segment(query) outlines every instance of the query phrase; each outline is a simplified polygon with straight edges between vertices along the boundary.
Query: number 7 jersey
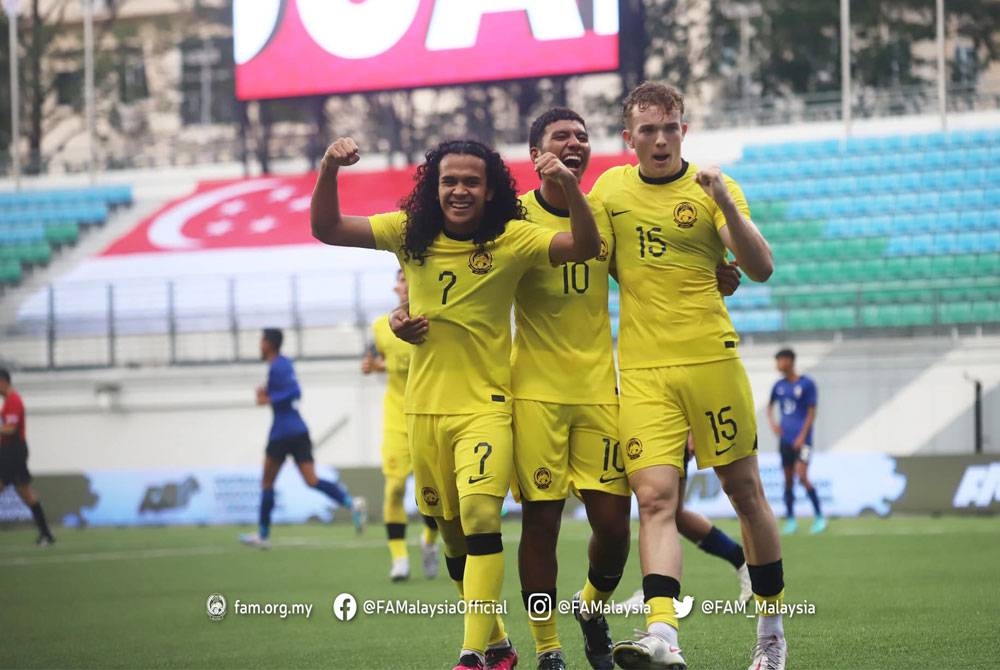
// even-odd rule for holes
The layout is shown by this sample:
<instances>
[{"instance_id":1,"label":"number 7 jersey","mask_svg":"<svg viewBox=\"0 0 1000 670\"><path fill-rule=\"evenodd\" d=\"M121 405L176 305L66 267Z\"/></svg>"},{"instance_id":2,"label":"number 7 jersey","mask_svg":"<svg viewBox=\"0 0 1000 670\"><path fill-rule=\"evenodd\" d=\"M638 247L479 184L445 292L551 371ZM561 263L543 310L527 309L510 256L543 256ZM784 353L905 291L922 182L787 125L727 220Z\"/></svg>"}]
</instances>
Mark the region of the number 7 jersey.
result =
<instances>
[{"instance_id":1,"label":"number 7 jersey","mask_svg":"<svg viewBox=\"0 0 1000 670\"><path fill-rule=\"evenodd\" d=\"M405 396L405 413L410 414L433 414L448 415L511 411L510 355L511 345L511 313L515 290L522 276L533 266L549 263L549 246L556 233L522 220L509 220L503 233L483 247L470 240L454 239L442 231L428 248L422 264L408 258L402 248L406 213L397 212L370 217L377 249L395 252L409 284L410 314L426 316L430 328L425 341L413 348Z\"/></svg>"},{"instance_id":2,"label":"number 7 jersey","mask_svg":"<svg viewBox=\"0 0 1000 670\"><path fill-rule=\"evenodd\" d=\"M621 307L619 341L619 366L621 370L697 364L736 358L738 338L719 290L715 270L724 261L726 251L718 232L726 223L724 213L693 179L698 167L684 161L684 167L678 176L655 180L642 177L637 166L627 165L611 168L599 177L591 192L591 197L601 201L610 218L616 240L615 261L621 293ZM726 177L726 183L741 213L749 219L750 213L742 192L734 181Z\"/></svg>"}]
</instances>

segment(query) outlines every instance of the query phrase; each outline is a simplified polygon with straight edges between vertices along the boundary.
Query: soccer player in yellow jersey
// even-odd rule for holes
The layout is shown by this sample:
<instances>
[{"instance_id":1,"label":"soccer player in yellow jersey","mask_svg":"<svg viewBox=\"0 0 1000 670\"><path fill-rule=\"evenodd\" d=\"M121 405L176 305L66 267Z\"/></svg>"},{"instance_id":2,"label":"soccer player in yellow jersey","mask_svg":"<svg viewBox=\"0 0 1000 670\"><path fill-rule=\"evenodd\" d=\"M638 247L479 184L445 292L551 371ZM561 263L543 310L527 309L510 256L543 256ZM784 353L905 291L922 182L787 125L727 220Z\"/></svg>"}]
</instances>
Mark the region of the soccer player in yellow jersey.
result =
<instances>
[{"instance_id":1,"label":"soccer player in yellow jersey","mask_svg":"<svg viewBox=\"0 0 1000 670\"><path fill-rule=\"evenodd\" d=\"M409 441L420 511L435 518L445 544L446 564L469 606L465 619L465 635L456 669L488 667L507 669L517 661L497 612L502 585L503 561L499 512L513 475L510 370L510 314L518 281L529 269L544 263L584 262L600 253L600 239L592 213L573 173L553 154L540 155L534 166L543 178L556 181L565 192L571 214L571 232L554 232L525 221L509 171L497 153L475 141L448 141L429 151L417 172L417 182L402 206L403 211L366 217L341 214L337 183L339 168L359 161L358 147L351 138L339 138L326 150L312 198L311 221L314 237L328 244L382 249L395 253L408 279L410 311L429 326L425 341L413 350L405 397Z\"/></svg>"},{"instance_id":2,"label":"soccer player in yellow jersey","mask_svg":"<svg viewBox=\"0 0 1000 670\"><path fill-rule=\"evenodd\" d=\"M413 346L396 338L390 329L388 315L382 315L372 326L374 341L372 349L367 351L362 361L362 371L365 375L380 372L387 374L388 382L383 402L383 437L381 449L384 490L383 518L386 528L391 559L390 580L403 581L410 577L410 564L405 538L407 519L404 504L406 481L412 470L403 408L406 382ZM424 516L425 526L421 540L422 562L425 576L430 579L436 577L439 569L439 558L437 546L437 526L432 517ZM407 301L407 284L403 270L398 269L394 289L401 305Z\"/></svg>"},{"instance_id":3,"label":"soccer player in yellow jersey","mask_svg":"<svg viewBox=\"0 0 1000 670\"><path fill-rule=\"evenodd\" d=\"M553 266L543 263L526 272L515 295L515 336L511 360L513 393L514 463L523 516L519 561L522 596L535 642L539 670L566 670L553 612L558 567L556 549L564 503L572 489L583 501L592 530L587 579L576 599L585 603L575 611L584 633L586 655L593 668L612 668L611 639L606 619L598 610L618 586L628 554L631 497L618 442L618 399L608 307L609 269L614 251L614 238L607 215L599 202L592 205L602 244L596 259ZM569 108L553 108L536 119L528 132L531 158L554 153L580 180L590 159L590 144L584 120ZM543 180L538 188L520 196L530 220L550 231L570 230L568 199L562 188L551 180Z\"/></svg>"},{"instance_id":4,"label":"soccer player in yellow jersey","mask_svg":"<svg viewBox=\"0 0 1000 670\"><path fill-rule=\"evenodd\" d=\"M737 352L738 339L715 281L714 270L730 249L744 272L755 281L767 281L774 267L770 248L752 220L740 187L717 168L699 169L682 158L681 147L687 128L682 95L672 87L645 82L628 95L623 106L625 142L635 151L640 165L611 168L599 178L590 195L601 200L610 217L616 238L616 262L621 292L621 320L619 338L620 398L620 433L626 470L640 505L640 555L645 600L649 607L646 631L635 640L615 644L614 661L622 668L685 668L677 643L677 620L672 600L680 595L681 554L675 516L687 434L692 431L698 466L713 466L739 517L752 588L761 610L752 668L784 668L786 648L780 611L784 587L779 535L773 513L765 498L758 468L755 412L748 379Z\"/></svg>"}]
</instances>

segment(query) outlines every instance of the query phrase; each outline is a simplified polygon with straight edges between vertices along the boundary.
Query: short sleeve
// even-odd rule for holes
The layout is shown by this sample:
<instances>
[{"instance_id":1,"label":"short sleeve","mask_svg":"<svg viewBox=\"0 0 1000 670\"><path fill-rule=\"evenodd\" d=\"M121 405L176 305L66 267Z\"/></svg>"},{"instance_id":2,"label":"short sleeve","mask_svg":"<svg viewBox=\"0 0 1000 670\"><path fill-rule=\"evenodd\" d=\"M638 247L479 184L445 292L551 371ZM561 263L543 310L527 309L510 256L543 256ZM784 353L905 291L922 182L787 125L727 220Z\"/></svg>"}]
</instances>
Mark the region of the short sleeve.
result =
<instances>
[{"instance_id":1,"label":"short sleeve","mask_svg":"<svg viewBox=\"0 0 1000 670\"><path fill-rule=\"evenodd\" d=\"M746 219L751 219L751 213L745 196L741 188L736 181L729 177L724 175L724 180L738 210ZM721 230L727 223L724 214L720 208L716 207L714 213L714 222L717 230Z\"/></svg>"},{"instance_id":2,"label":"short sleeve","mask_svg":"<svg viewBox=\"0 0 1000 670\"><path fill-rule=\"evenodd\" d=\"M369 218L375 240L375 249L389 251L397 254L402 250L406 219L405 212L398 211L374 215Z\"/></svg>"},{"instance_id":3,"label":"short sleeve","mask_svg":"<svg viewBox=\"0 0 1000 670\"><path fill-rule=\"evenodd\" d=\"M807 407L815 407L818 403L818 392L815 383L810 379L808 379L807 393L805 401Z\"/></svg>"},{"instance_id":4,"label":"short sleeve","mask_svg":"<svg viewBox=\"0 0 1000 670\"><path fill-rule=\"evenodd\" d=\"M517 246L518 254L526 256L530 261L531 265L549 264L550 256L549 252L552 240L558 232L523 220L513 220L507 223L507 232L511 234Z\"/></svg>"}]
</instances>

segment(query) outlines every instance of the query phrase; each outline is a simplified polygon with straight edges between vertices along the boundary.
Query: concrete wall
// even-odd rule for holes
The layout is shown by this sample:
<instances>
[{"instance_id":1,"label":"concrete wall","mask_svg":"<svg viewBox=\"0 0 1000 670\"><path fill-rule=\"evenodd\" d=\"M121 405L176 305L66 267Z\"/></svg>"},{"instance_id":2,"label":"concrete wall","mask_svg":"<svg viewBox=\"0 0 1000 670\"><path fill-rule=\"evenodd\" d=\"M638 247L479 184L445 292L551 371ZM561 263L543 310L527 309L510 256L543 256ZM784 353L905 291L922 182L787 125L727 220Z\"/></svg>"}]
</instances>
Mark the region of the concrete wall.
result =
<instances>
[{"instance_id":1,"label":"concrete wall","mask_svg":"<svg viewBox=\"0 0 1000 670\"><path fill-rule=\"evenodd\" d=\"M262 362L212 366L126 369L80 372L20 373L13 380L25 399L32 470L38 473L76 472L87 469L152 469L184 467L229 467L260 463L270 421L270 412L253 404L253 388L264 381L267 370ZM809 343L798 346L800 369L817 379L821 404L814 441L819 452L884 452L896 455L936 453L972 453L972 384L965 376L979 377L984 385L987 452L1000 453L1000 339L974 338L963 340L872 340L842 343ZM312 432L318 462L339 467L378 466L381 431L381 401L385 379L360 375L356 360L297 363L304 396L300 408ZM777 450L763 413L774 379L773 354L778 344L747 344L742 351L756 399L762 452Z\"/></svg>"}]
</instances>

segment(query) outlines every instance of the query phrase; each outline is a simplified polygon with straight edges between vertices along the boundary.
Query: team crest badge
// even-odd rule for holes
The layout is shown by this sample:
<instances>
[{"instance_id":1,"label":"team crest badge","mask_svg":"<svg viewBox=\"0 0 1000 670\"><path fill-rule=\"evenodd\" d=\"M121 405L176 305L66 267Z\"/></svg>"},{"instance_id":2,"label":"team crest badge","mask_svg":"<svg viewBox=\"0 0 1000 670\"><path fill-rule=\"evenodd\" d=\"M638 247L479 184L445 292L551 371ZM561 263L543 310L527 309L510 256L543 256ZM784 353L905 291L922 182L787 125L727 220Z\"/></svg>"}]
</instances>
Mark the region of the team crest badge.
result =
<instances>
[{"instance_id":1,"label":"team crest badge","mask_svg":"<svg viewBox=\"0 0 1000 670\"><path fill-rule=\"evenodd\" d=\"M643 449L641 441L637 438L632 438L627 442L626 449L626 453L631 460L635 460L641 456Z\"/></svg>"},{"instance_id":2,"label":"team crest badge","mask_svg":"<svg viewBox=\"0 0 1000 670\"><path fill-rule=\"evenodd\" d=\"M600 250L596 258L597 261L603 262L608 260L609 252L609 246L605 238L601 236L600 243Z\"/></svg>"},{"instance_id":3,"label":"team crest badge","mask_svg":"<svg viewBox=\"0 0 1000 670\"><path fill-rule=\"evenodd\" d=\"M552 481L552 475L549 469L544 467L539 467L534 473L534 482L536 487L543 490L549 488Z\"/></svg>"},{"instance_id":4,"label":"team crest badge","mask_svg":"<svg viewBox=\"0 0 1000 670\"><path fill-rule=\"evenodd\" d=\"M470 255L468 264L471 271L475 274L480 275L484 275L491 271L493 267L493 255L484 249L480 248L475 251Z\"/></svg>"},{"instance_id":5,"label":"team crest badge","mask_svg":"<svg viewBox=\"0 0 1000 670\"><path fill-rule=\"evenodd\" d=\"M435 506L439 504L440 500L438 492L433 487L424 487L421 492L423 500L428 506Z\"/></svg>"},{"instance_id":6,"label":"team crest badge","mask_svg":"<svg viewBox=\"0 0 1000 670\"><path fill-rule=\"evenodd\" d=\"M686 229L692 228L697 219L697 211L692 203L685 201L676 206L673 213L674 220L679 228Z\"/></svg>"}]
</instances>

